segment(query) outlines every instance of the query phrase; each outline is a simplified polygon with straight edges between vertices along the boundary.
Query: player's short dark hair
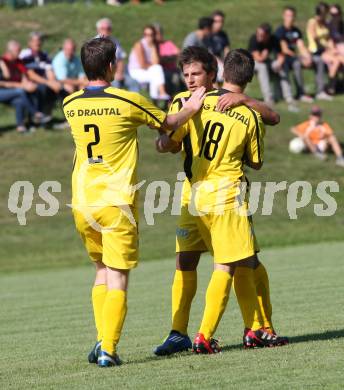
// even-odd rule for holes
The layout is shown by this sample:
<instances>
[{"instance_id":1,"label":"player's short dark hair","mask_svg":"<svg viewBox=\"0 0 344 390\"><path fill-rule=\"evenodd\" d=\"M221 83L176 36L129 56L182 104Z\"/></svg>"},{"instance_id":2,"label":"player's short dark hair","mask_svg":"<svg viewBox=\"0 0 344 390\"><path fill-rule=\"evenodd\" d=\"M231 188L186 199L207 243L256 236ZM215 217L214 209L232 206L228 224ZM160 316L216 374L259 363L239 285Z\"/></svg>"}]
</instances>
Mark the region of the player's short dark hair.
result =
<instances>
[{"instance_id":1,"label":"player's short dark hair","mask_svg":"<svg viewBox=\"0 0 344 390\"><path fill-rule=\"evenodd\" d=\"M254 68L255 64L252 55L247 50L243 49L236 49L229 52L225 58L224 63L224 80L233 84L243 87L249 82L251 81L254 75Z\"/></svg>"},{"instance_id":2,"label":"player's short dark hair","mask_svg":"<svg viewBox=\"0 0 344 390\"><path fill-rule=\"evenodd\" d=\"M212 17L213 18L217 16L221 16L219 17L225 18L225 13L221 10L215 10L214 12L213 10Z\"/></svg>"},{"instance_id":3,"label":"player's short dark hair","mask_svg":"<svg viewBox=\"0 0 344 390\"><path fill-rule=\"evenodd\" d=\"M214 72L214 78L216 79L218 69L217 60L206 48L197 46L189 46L184 49L179 56L179 67L183 73L183 65L194 63L192 62L197 62L201 63L203 68L207 74Z\"/></svg>"},{"instance_id":4,"label":"player's short dark hair","mask_svg":"<svg viewBox=\"0 0 344 390\"><path fill-rule=\"evenodd\" d=\"M89 80L103 80L106 78L106 74L109 64L112 63L114 64L116 60L116 45L112 40L108 38L101 37L92 39L84 43L81 49L81 61L86 75Z\"/></svg>"},{"instance_id":5,"label":"player's short dark hair","mask_svg":"<svg viewBox=\"0 0 344 390\"><path fill-rule=\"evenodd\" d=\"M212 29L211 28L213 24L213 19L209 17L203 17L199 19L198 23L198 27L201 31L202 30L206 28Z\"/></svg>"},{"instance_id":6,"label":"player's short dark hair","mask_svg":"<svg viewBox=\"0 0 344 390\"><path fill-rule=\"evenodd\" d=\"M287 5L289 6L286 6L284 7L284 11L288 11L287 10L292 12L296 15L297 12L295 7L291 6Z\"/></svg>"}]
</instances>

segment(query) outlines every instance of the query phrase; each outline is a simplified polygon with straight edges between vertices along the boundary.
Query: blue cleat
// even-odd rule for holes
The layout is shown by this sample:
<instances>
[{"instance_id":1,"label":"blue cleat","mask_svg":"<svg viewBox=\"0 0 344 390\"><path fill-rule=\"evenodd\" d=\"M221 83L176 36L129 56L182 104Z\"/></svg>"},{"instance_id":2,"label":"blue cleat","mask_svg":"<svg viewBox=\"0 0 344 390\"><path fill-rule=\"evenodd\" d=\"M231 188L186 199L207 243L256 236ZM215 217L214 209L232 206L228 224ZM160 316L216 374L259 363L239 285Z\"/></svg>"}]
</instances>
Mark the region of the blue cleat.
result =
<instances>
[{"instance_id":1,"label":"blue cleat","mask_svg":"<svg viewBox=\"0 0 344 390\"><path fill-rule=\"evenodd\" d=\"M164 356L169 355L180 352L186 351L192 348L192 344L190 338L186 335L181 334L177 331L172 330L169 335L162 344L153 351L155 355L160 356Z\"/></svg>"},{"instance_id":2,"label":"blue cleat","mask_svg":"<svg viewBox=\"0 0 344 390\"><path fill-rule=\"evenodd\" d=\"M98 360L98 356L100 351L101 345L101 341L97 341L95 345L88 355L88 359L89 363L93 363L96 364Z\"/></svg>"},{"instance_id":3,"label":"blue cleat","mask_svg":"<svg viewBox=\"0 0 344 390\"><path fill-rule=\"evenodd\" d=\"M118 356L117 354L113 355L111 355L106 352L100 349L98 359L98 363L97 363L99 367L107 367L118 366L122 364L122 362Z\"/></svg>"}]
</instances>

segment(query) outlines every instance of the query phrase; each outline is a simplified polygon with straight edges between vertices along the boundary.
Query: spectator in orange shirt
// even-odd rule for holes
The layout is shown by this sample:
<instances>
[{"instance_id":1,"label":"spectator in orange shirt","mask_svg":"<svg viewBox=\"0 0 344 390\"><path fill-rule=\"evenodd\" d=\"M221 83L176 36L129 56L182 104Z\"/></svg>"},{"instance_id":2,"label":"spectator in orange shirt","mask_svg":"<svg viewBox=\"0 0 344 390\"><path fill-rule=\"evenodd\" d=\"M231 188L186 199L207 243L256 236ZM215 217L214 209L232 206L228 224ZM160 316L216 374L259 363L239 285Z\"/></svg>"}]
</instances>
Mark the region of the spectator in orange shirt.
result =
<instances>
[{"instance_id":1,"label":"spectator in orange shirt","mask_svg":"<svg viewBox=\"0 0 344 390\"><path fill-rule=\"evenodd\" d=\"M337 139L328 123L322 120L322 110L317 106L313 106L308 120L296 126L291 128L291 132L298 137L290 142L290 150L295 153L299 153L303 151L309 151L316 157L322 160L326 160L327 158L326 151L331 148L336 156L336 164L339 166L344 167L344 161L342 149Z\"/></svg>"}]
</instances>

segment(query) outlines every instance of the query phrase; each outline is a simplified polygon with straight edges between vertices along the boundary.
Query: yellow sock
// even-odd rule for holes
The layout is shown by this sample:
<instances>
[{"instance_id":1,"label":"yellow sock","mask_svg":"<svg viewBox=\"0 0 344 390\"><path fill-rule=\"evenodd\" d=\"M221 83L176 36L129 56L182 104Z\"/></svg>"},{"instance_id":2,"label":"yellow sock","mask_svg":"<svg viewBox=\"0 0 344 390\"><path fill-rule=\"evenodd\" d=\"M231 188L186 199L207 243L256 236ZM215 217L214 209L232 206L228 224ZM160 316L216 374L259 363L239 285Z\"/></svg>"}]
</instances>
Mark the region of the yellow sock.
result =
<instances>
[{"instance_id":1,"label":"yellow sock","mask_svg":"<svg viewBox=\"0 0 344 390\"><path fill-rule=\"evenodd\" d=\"M102 350L104 350L108 353L112 355L116 352L116 347L118 343L125 318L126 317L127 307L126 297L127 293L121 290L108 290L105 300L103 308L103 337L101 346Z\"/></svg>"},{"instance_id":2,"label":"yellow sock","mask_svg":"<svg viewBox=\"0 0 344 390\"><path fill-rule=\"evenodd\" d=\"M229 296L231 286L232 282L232 277L229 273L219 270L215 270L213 273L207 289L206 296L206 302L205 309L201 325L199 332L204 334L205 339L209 340L214 334L221 319L227 304Z\"/></svg>"},{"instance_id":3,"label":"yellow sock","mask_svg":"<svg viewBox=\"0 0 344 390\"><path fill-rule=\"evenodd\" d=\"M107 292L107 286L104 284L100 284L102 285L97 285L92 288L92 301L95 323L97 331L97 341L98 341L102 340L103 334L102 322L103 310L103 306Z\"/></svg>"},{"instance_id":4,"label":"yellow sock","mask_svg":"<svg viewBox=\"0 0 344 390\"><path fill-rule=\"evenodd\" d=\"M254 270L248 267L242 266L237 266L235 270L234 277L234 287L235 291L242 315L244 321L245 327L250 329L255 330L262 328L263 324L259 309L257 294L254 279Z\"/></svg>"},{"instance_id":5,"label":"yellow sock","mask_svg":"<svg viewBox=\"0 0 344 390\"><path fill-rule=\"evenodd\" d=\"M187 330L191 305L193 299L197 289L197 271L184 271L176 270L174 280L172 287L172 329L177 331L183 334L187 334Z\"/></svg>"},{"instance_id":6,"label":"yellow sock","mask_svg":"<svg viewBox=\"0 0 344 390\"><path fill-rule=\"evenodd\" d=\"M263 322L265 328L269 328L273 329L272 318L272 307L270 299L269 278L264 265L260 263L260 264L254 271L254 277L258 299L259 306Z\"/></svg>"}]
</instances>

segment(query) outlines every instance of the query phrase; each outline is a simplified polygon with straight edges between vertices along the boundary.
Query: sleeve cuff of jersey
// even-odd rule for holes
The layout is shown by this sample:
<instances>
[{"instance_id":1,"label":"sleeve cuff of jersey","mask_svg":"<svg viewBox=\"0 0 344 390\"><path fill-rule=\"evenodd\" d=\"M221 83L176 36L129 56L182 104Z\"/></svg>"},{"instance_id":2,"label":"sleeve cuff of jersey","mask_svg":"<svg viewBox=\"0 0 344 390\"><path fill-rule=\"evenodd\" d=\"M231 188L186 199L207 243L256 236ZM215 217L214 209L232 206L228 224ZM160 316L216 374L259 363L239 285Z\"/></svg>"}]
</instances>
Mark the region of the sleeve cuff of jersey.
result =
<instances>
[{"instance_id":1,"label":"sleeve cuff of jersey","mask_svg":"<svg viewBox=\"0 0 344 390\"><path fill-rule=\"evenodd\" d=\"M263 163L263 159L256 158L254 159L248 159L248 161L254 164L259 164Z\"/></svg>"},{"instance_id":2,"label":"sleeve cuff of jersey","mask_svg":"<svg viewBox=\"0 0 344 390\"><path fill-rule=\"evenodd\" d=\"M169 138L173 141L178 143L182 142L182 138L181 140L180 137L178 133L179 132L173 131L169 136Z\"/></svg>"},{"instance_id":3,"label":"sleeve cuff of jersey","mask_svg":"<svg viewBox=\"0 0 344 390\"><path fill-rule=\"evenodd\" d=\"M248 162L249 163L258 164L263 162L263 159L262 158L257 156L256 154L255 156L249 155L245 155L244 157L244 161Z\"/></svg>"}]
</instances>

